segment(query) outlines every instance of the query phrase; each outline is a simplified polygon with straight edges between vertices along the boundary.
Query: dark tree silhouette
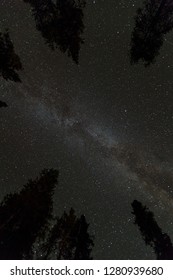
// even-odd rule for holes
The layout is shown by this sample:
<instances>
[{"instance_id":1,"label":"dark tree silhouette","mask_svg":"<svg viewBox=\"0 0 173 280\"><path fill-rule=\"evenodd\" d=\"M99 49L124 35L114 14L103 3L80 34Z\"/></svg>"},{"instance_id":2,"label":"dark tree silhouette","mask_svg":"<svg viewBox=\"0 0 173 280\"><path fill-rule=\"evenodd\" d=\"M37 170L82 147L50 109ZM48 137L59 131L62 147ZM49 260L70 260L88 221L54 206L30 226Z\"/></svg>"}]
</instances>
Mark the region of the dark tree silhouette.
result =
<instances>
[{"instance_id":1,"label":"dark tree silhouette","mask_svg":"<svg viewBox=\"0 0 173 280\"><path fill-rule=\"evenodd\" d=\"M155 58L159 53L159 51L163 43L164 39L164 35L170 31L173 27L173 1L169 0L144 0L144 7L138 9L135 19L135 25L133 33L132 31L131 48L131 63L136 63L140 60L144 61L145 67L155 62Z\"/></svg>"},{"instance_id":2,"label":"dark tree silhouette","mask_svg":"<svg viewBox=\"0 0 173 280\"><path fill-rule=\"evenodd\" d=\"M7 30L5 33L0 33L0 74L4 79L9 80L16 82L21 82L20 78L17 72L15 71L18 71L22 69L22 65L19 56L15 53L13 44L10 38L9 33Z\"/></svg>"},{"instance_id":3,"label":"dark tree silhouette","mask_svg":"<svg viewBox=\"0 0 173 280\"><path fill-rule=\"evenodd\" d=\"M79 218L76 217L73 209L71 209L69 215L64 212L63 216L61 218L53 217L53 194L57 183L58 175L58 171L53 169L48 170L43 170L38 178L29 181L19 193L11 194L6 196L0 206L0 259L4 260L5 259L48 259L52 258L61 259L91 259L90 256L93 244L93 240L88 231L88 226L84 214Z\"/></svg>"},{"instance_id":4,"label":"dark tree silhouette","mask_svg":"<svg viewBox=\"0 0 173 280\"><path fill-rule=\"evenodd\" d=\"M91 252L94 245L93 241L93 237L89 235L88 230L89 225L86 221L84 214L79 218L77 218L73 209L71 208L69 215L65 212L61 218L56 218L56 223L52 228L48 235L47 241L45 243L42 248L42 254L44 259L49 259L53 254L56 259L73 260L87 260L91 259Z\"/></svg>"},{"instance_id":5,"label":"dark tree silhouette","mask_svg":"<svg viewBox=\"0 0 173 280\"><path fill-rule=\"evenodd\" d=\"M4 107L8 107L8 106L5 102L1 101L0 102L0 108Z\"/></svg>"},{"instance_id":6,"label":"dark tree silhouette","mask_svg":"<svg viewBox=\"0 0 173 280\"><path fill-rule=\"evenodd\" d=\"M84 41L81 36L84 30L83 15L84 17L83 10L86 4L86 0L57 0L56 3L52 0L25 0L23 1L31 4L36 23L36 27L41 33L46 42L52 50L58 47L63 53L67 52L68 56L72 57L72 58L78 65L79 57L79 53L81 45Z\"/></svg>"},{"instance_id":7,"label":"dark tree silhouette","mask_svg":"<svg viewBox=\"0 0 173 280\"><path fill-rule=\"evenodd\" d=\"M134 200L132 204L133 212L131 213L135 215L135 221L134 223L138 225L139 228L146 245L150 245L153 249L156 255L157 259L164 260L173 259L173 245L172 245L170 237L165 233L163 233L161 229L158 225L154 218L154 214L150 211L149 211L147 207L142 205L139 201L135 200Z\"/></svg>"},{"instance_id":8,"label":"dark tree silhouette","mask_svg":"<svg viewBox=\"0 0 173 280\"><path fill-rule=\"evenodd\" d=\"M45 170L40 173L40 177L34 180L30 180L23 188L20 193L11 194L6 196L0 206L0 259L32 259L33 255L32 247L35 241L38 236L42 236L47 229L48 225L48 221L52 216L52 197L57 181L58 175L58 171L52 169L50 170Z\"/></svg>"}]
</instances>

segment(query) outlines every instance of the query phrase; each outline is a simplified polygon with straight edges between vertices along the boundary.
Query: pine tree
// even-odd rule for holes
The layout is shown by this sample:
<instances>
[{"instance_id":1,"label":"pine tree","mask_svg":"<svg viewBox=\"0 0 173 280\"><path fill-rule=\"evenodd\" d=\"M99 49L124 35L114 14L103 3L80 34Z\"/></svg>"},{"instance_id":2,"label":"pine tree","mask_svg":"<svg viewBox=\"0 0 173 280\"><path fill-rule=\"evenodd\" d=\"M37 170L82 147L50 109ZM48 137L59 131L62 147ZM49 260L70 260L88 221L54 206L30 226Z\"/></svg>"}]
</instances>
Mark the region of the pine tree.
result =
<instances>
[{"instance_id":1,"label":"pine tree","mask_svg":"<svg viewBox=\"0 0 173 280\"><path fill-rule=\"evenodd\" d=\"M135 25L134 30L132 34L131 45L131 63L136 63L140 60L144 61L145 66L147 66L154 62L155 62L155 57L158 56L159 52L164 40L164 35L168 33L173 27L173 2L170 0L145 0L144 3L143 8L139 8L136 15L135 20Z\"/></svg>"},{"instance_id":2,"label":"pine tree","mask_svg":"<svg viewBox=\"0 0 173 280\"><path fill-rule=\"evenodd\" d=\"M49 170L44 170L40 173L40 177L34 180L30 180L19 193L11 194L6 196L0 206L0 259L33 259L33 252L32 247L35 241L38 236L43 236L45 231L48 229L48 225L49 221L52 217L52 197L56 184L57 184L58 172L59 171L51 169Z\"/></svg>"},{"instance_id":3,"label":"pine tree","mask_svg":"<svg viewBox=\"0 0 173 280\"><path fill-rule=\"evenodd\" d=\"M0 206L0 259L42 259L56 258L57 259L91 259L90 255L93 245L93 237L90 236L88 232L88 226L84 214L79 218L77 218L73 209L71 209L68 215L65 211L61 218L55 217L53 215L53 194L57 183L58 175L58 171L53 169L47 170L45 168L35 180L29 180L28 182L19 193L10 194L6 196Z\"/></svg>"},{"instance_id":4,"label":"pine tree","mask_svg":"<svg viewBox=\"0 0 173 280\"><path fill-rule=\"evenodd\" d=\"M73 61L78 64L79 58L79 53L81 45L85 41L80 37L84 30L83 15L84 17L83 10L86 4L86 0L57 0L56 3L51 0L40 0L36 1L32 0L23 0L28 3L32 6L33 15L35 19L36 25L37 30L39 30L45 40L46 44L53 50L58 47L62 52L66 53L67 51L68 56L72 57Z\"/></svg>"},{"instance_id":5,"label":"pine tree","mask_svg":"<svg viewBox=\"0 0 173 280\"><path fill-rule=\"evenodd\" d=\"M165 233L163 233L161 229L158 225L154 218L154 214L150 211L149 211L147 207L142 205L139 201L135 200L134 200L132 204L133 212L131 213L135 215L135 221L134 223L138 225L139 229L146 244L146 245L150 245L153 249L156 255L157 259L164 260L173 259L173 245L172 245L170 237Z\"/></svg>"},{"instance_id":6,"label":"pine tree","mask_svg":"<svg viewBox=\"0 0 173 280\"><path fill-rule=\"evenodd\" d=\"M43 246L42 245L42 250L43 258L48 259L52 257L57 259L72 260L87 260L91 259L91 252L94 245L93 241L93 237L89 235L88 230L89 225L86 221L84 214L79 218L77 218L73 209L71 209L68 215L65 211L61 218L56 218L56 222L50 231L47 240Z\"/></svg>"},{"instance_id":7,"label":"pine tree","mask_svg":"<svg viewBox=\"0 0 173 280\"><path fill-rule=\"evenodd\" d=\"M10 80L16 82L21 82L20 78L17 72L15 71L18 71L22 69L22 65L19 56L15 53L13 44L10 38L9 33L7 30L5 33L0 33L0 73L3 78L7 80Z\"/></svg>"}]
</instances>

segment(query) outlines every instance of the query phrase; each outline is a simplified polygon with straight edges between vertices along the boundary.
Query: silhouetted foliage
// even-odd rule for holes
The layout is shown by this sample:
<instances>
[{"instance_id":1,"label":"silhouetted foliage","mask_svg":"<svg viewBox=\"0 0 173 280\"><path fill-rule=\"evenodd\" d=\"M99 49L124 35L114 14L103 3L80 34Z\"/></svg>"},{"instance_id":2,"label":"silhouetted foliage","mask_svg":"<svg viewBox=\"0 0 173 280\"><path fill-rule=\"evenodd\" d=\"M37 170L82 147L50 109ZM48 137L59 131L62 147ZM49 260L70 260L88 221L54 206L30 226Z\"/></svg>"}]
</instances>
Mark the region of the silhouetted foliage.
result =
<instances>
[{"instance_id":1,"label":"silhouetted foliage","mask_svg":"<svg viewBox=\"0 0 173 280\"><path fill-rule=\"evenodd\" d=\"M79 218L76 217L73 209L71 209L69 215L64 212L63 216L61 218L53 217L53 193L57 184L58 174L57 170L49 169L51 170L44 170L40 173L40 177L29 181L19 193L11 194L6 196L0 206L0 259L33 259L37 258L46 259L52 258L63 259L91 259L90 256L93 244L93 240L88 231L88 226L84 214Z\"/></svg>"},{"instance_id":2,"label":"silhouetted foliage","mask_svg":"<svg viewBox=\"0 0 173 280\"><path fill-rule=\"evenodd\" d=\"M13 44L10 38L8 31L4 32L6 33L0 33L0 73L3 78L7 80L11 80L15 82L21 82L20 78L17 72L15 71L18 71L22 69L22 65L19 56L15 53Z\"/></svg>"},{"instance_id":3,"label":"silhouetted foliage","mask_svg":"<svg viewBox=\"0 0 173 280\"><path fill-rule=\"evenodd\" d=\"M87 260L91 259L91 252L94 245L93 241L93 237L89 236L88 229L89 224L87 224L84 214L79 218L77 218L73 209L71 209L69 215L65 211L61 218L56 218L56 222L55 224L49 233L47 240L43 246L42 249L43 258L48 259L53 255L54 255L56 259L81 260Z\"/></svg>"},{"instance_id":4,"label":"silhouetted foliage","mask_svg":"<svg viewBox=\"0 0 173 280\"><path fill-rule=\"evenodd\" d=\"M30 180L23 188L20 193L11 194L6 196L0 206L0 259L31 259L33 255L32 247L38 235L42 236L47 228L48 221L52 216L52 198L53 192L57 183L58 171L52 169L50 170L45 170L41 172L40 177L34 180Z\"/></svg>"},{"instance_id":5,"label":"silhouetted foliage","mask_svg":"<svg viewBox=\"0 0 173 280\"><path fill-rule=\"evenodd\" d=\"M157 257L157 259L164 260L173 259L173 246L170 238L166 233L162 233L161 229L158 225L154 218L154 214L150 211L149 211L147 207L142 205L139 201L135 200L134 200L132 204L133 212L132 212L135 216L135 221L134 223L138 225L139 228L146 245L150 245L153 249Z\"/></svg>"},{"instance_id":6,"label":"silhouetted foliage","mask_svg":"<svg viewBox=\"0 0 173 280\"><path fill-rule=\"evenodd\" d=\"M170 0L144 0L144 7L138 9L135 19L135 26L134 30L132 34L131 45L131 63L137 63L140 59L144 61L146 67L155 61L155 57L159 54L159 51L163 43L164 35L170 31L173 27L173 2Z\"/></svg>"},{"instance_id":7,"label":"silhouetted foliage","mask_svg":"<svg viewBox=\"0 0 173 280\"><path fill-rule=\"evenodd\" d=\"M8 106L5 102L1 101L0 102L0 108L4 107L8 107Z\"/></svg>"},{"instance_id":8,"label":"silhouetted foliage","mask_svg":"<svg viewBox=\"0 0 173 280\"><path fill-rule=\"evenodd\" d=\"M46 42L52 50L58 47L63 53L67 52L69 57L70 55L76 63L78 63L79 57L79 52L81 45L84 41L81 36L84 30L83 17L83 9L86 4L85 0L59 0L55 1L51 0L25 0L23 1L31 4L36 23L36 27L41 33Z\"/></svg>"}]
</instances>

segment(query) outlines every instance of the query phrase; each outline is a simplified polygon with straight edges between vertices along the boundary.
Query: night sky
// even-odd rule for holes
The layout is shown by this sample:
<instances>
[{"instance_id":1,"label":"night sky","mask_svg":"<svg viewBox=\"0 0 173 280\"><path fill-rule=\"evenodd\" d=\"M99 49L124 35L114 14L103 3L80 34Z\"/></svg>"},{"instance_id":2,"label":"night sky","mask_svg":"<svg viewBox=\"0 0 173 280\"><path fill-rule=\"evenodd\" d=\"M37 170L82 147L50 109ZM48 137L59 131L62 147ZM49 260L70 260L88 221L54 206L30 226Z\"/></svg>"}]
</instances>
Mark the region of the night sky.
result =
<instances>
[{"instance_id":1,"label":"night sky","mask_svg":"<svg viewBox=\"0 0 173 280\"><path fill-rule=\"evenodd\" d=\"M88 0L84 12L84 21L85 29L82 36L85 40L81 47L78 66L72 59L58 49L53 51L46 45L40 33L36 28L30 5L22 0L2 0L0 4L0 23L2 32L8 27L16 52L20 58L24 69L18 72L23 83L15 83L1 78L0 89L0 99L7 103L9 107L0 109L0 195L1 201L5 194L19 190L26 183L29 178L35 178L43 168L55 168L59 170L59 183L54 196L54 203L55 213L62 214L64 210L69 210L72 206L78 214L84 214L90 224L90 233L95 235L93 259L156 259L151 247L146 247L138 228L134 223L131 204L135 198L147 206L154 213L156 220L163 230L173 239L173 65L173 30L165 35L163 45L154 63L147 67L140 60L138 64L130 65L130 48L131 36L135 23L136 10L143 5L141 1Z\"/></svg>"}]
</instances>

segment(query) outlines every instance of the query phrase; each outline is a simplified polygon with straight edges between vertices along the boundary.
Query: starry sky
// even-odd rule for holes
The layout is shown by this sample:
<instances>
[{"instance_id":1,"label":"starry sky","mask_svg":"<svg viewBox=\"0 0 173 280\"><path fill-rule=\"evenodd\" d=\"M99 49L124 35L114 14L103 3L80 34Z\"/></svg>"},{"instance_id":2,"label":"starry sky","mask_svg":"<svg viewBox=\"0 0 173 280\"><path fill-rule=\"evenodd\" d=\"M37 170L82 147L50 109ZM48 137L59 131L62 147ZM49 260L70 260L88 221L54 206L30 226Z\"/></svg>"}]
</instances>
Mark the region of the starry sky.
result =
<instances>
[{"instance_id":1,"label":"starry sky","mask_svg":"<svg viewBox=\"0 0 173 280\"><path fill-rule=\"evenodd\" d=\"M43 168L55 168L60 171L59 182L54 198L54 207L56 213L61 215L64 210L69 210L72 206L78 214L85 214L87 220L90 224L90 232L95 235L93 259L156 259L150 247L146 247L138 229L134 224L131 205L134 199L138 199L154 212L156 220L163 230L168 233L173 240L173 98L172 90L173 82L173 31L165 35L164 43L154 64L146 68L142 62L131 66L129 57L131 37L135 22L134 17L138 8L142 6L142 1L107 0L88 0L84 12L84 18L85 30L83 35L85 42L80 49L79 65L74 64L73 60L59 50L51 51L36 28L30 5L20 0L1 0L0 5L0 22L2 31L9 28L16 52L20 57L24 69L20 72L21 84L8 81L1 78L0 89L0 99L7 103L9 107L0 109L0 199L2 200L5 194L20 190L29 178L35 178Z\"/></svg>"}]
</instances>

